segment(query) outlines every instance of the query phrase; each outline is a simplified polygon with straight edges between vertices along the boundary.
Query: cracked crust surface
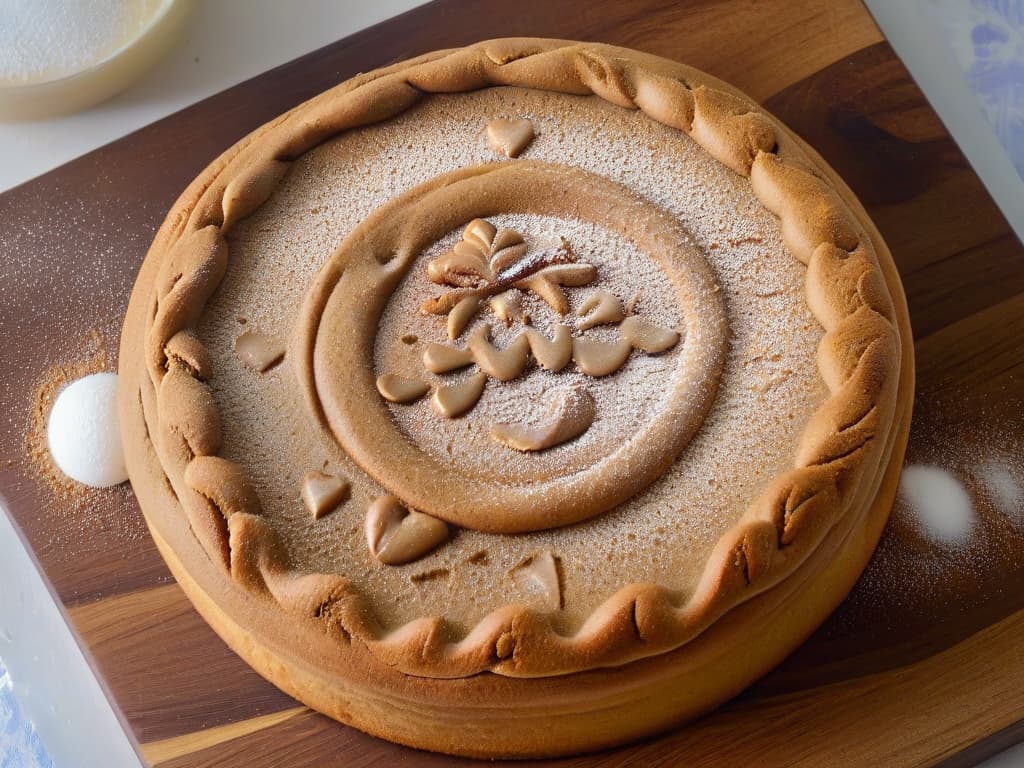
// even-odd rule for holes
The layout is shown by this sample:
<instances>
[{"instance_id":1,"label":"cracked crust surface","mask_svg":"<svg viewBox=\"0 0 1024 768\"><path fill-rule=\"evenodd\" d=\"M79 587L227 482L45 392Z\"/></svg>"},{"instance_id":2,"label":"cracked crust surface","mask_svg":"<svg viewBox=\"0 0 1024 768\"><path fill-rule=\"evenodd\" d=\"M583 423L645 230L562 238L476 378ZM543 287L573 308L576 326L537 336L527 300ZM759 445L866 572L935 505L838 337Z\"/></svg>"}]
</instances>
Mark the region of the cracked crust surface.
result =
<instances>
[{"instance_id":1,"label":"cracked crust surface","mask_svg":"<svg viewBox=\"0 0 1024 768\"><path fill-rule=\"evenodd\" d=\"M907 416L905 336L892 294L899 288L880 266L879 241L863 214L822 165L770 117L738 93L690 68L615 47L539 40L500 40L426 56L353 79L269 123L223 155L182 195L156 239L134 291L122 343L122 411L126 445L141 448L129 463L132 481L165 554L214 580L197 587L213 605L235 601L242 590L249 612L284 612L296 619L311 652L289 661L304 668L336 669L366 655L399 674L428 679L467 678L460 692L483 670L508 678L553 677L648 659L680 659L716 626L730 625L743 607L814 576L812 565L858 531L875 496L882 471L901 450L896 428ZM652 583L628 584L599 605L573 633L561 633L538 611L520 606L502 607L463 632L453 632L440 617L422 617L395 628L381 623L356 584L341 575L297 571L289 561L241 465L220 456L222 415L208 385L212 364L193 331L227 269L229 231L270 197L296 157L346 129L392 118L433 93L467 91L494 85L510 85L576 95L591 94L688 134L710 155L749 182L756 197L779 218L785 245L806 269L806 301L825 333L815 361L829 393L794 446L792 468L770 482L713 548L693 589L684 595ZM321 702L317 684L270 674L281 685ZM171 545L167 527L185 522L194 538L183 547ZM321 705L331 713L379 733L384 727ZM246 642L260 645L252 622ZM197 546L206 561L196 565ZM417 736L396 737L415 744Z\"/></svg>"}]
</instances>

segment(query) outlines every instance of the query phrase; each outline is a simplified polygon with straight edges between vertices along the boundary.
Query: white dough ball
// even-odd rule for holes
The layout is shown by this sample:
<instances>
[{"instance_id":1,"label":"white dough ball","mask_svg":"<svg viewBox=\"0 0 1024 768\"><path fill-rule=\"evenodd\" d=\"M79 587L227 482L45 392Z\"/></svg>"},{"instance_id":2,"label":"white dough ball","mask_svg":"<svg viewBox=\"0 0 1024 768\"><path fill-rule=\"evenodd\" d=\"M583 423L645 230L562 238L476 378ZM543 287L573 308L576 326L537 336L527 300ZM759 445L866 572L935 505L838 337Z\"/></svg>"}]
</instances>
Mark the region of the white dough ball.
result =
<instances>
[{"instance_id":1,"label":"white dough ball","mask_svg":"<svg viewBox=\"0 0 1024 768\"><path fill-rule=\"evenodd\" d=\"M86 376L71 383L60 392L51 410L48 425L48 447L54 461L60 470L70 478L91 487L104 488L124 482L128 478L123 454L117 409L117 374L106 372Z\"/></svg>"}]
</instances>

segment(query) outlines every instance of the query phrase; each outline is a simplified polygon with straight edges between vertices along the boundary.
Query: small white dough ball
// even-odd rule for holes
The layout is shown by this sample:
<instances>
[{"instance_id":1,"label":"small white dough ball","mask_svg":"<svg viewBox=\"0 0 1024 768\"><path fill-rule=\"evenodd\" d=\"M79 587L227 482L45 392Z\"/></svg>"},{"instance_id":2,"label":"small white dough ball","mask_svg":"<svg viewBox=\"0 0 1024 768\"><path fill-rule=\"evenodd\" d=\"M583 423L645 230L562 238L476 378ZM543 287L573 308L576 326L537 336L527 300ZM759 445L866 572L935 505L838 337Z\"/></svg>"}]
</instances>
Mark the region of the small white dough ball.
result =
<instances>
[{"instance_id":1,"label":"small white dough ball","mask_svg":"<svg viewBox=\"0 0 1024 768\"><path fill-rule=\"evenodd\" d=\"M115 373L104 372L86 376L71 383L60 392L53 405L48 422L48 446L52 457L59 469L70 478L91 487L104 488L124 482L128 478L123 454L117 409L117 377Z\"/></svg>"}]
</instances>

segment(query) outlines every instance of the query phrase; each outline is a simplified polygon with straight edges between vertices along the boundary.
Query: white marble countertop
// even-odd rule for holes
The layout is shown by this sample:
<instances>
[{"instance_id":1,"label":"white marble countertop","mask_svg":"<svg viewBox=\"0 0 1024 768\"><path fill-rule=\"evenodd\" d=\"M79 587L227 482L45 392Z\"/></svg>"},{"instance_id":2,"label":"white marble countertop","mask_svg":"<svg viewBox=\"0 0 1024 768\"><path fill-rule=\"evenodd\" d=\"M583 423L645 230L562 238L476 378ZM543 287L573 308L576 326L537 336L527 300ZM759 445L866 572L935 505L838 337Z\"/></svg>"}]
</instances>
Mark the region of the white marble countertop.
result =
<instances>
[{"instance_id":1,"label":"white marble countertop","mask_svg":"<svg viewBox=\"0 0 1024 768\"><path fill-rule=\"evenodd\" d=\"M112 100L81 113L45 121L0 124L0 191L9 189L82 154L230 86L419 4L423 0L289 0L199 0L179 45L151 73ZM0 513L0 580L11 599L0 601L0 654L10 678L0 669L0 713L2 717L5 680L14 680L13 692L25 715L34 723L56 767L102 765L108 768L140 765L131 742L106 701L61 613L4 513ZM953 73L952 63L937 65L913 19L912 6L926 13L941 12L949 0L909 0L905 3L867 0L873 12L1018 231L1024 231L1024 204L1020 176L991 168L998 163L999 139L982 127L973 129L965 115L961 81L951 90L936 89L936 66ZM1024 744L985 762L986 768L1004 768L1024 764ZM987 6L985 0L977 0L971 7ZM0 763L5 763L0 739ZM31 604L31 622L25 618Z\"/></svg>"}]
</instances>

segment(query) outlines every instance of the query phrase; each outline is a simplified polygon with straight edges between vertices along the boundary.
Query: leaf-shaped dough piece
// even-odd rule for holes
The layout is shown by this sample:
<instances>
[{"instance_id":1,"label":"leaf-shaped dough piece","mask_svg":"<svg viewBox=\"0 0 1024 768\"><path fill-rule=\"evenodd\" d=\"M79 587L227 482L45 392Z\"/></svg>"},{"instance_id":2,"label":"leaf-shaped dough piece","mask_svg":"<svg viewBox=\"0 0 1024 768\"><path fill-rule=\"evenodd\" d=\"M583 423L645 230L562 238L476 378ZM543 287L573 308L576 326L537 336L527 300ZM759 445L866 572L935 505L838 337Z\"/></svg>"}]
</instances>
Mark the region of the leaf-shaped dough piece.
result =
<instances>
[{"instance_id":1,"label":"leaf-shaped dough piece","mask_svg":"<svg viewBox=\"0 0 1024 768\"><path fill-rule=\"evenodd\" d=\"M527 119L510 120L504 119L496 119L487 124L486 135L488 145L492 151L514 159L531 143L535 136L533 125L531 121Z\"/></svg>"},{"instance_id":2,"label":"leaf-shaped dough piece","mask_svg":"<svg viewBox=\"0 0 1024 768\"><path fill-rule=\"evenodd\" d=\"M492 247L497 231L495 226L489 222L483 219L474 219L468 224L463 233L463 240L470 243L474 243L478 244L483 254L488 254Z\"/></svg>"},{"instance_id":3,"label":"leaf-shaped dough piece","mask_svg":"<svg viewBox=\"0 0 1024 768\"><path fill-rule=\"evenodd\" d=\"M473 408L482 394L487 380L487 375L482 372L478 372L455 384L438 387L432 397L432 405L439 414L448 418L454 418L462 415Z\"/></svg>"},{"instance_id":4,"label":"leaf-shaped dough piece","mask_svg":"<svg viewBox=\"0 0 1024 768\"><path fill-rule=\"evenodd\" d=\"M528 248L524 242L519 244L511 245L496 251L490 259L489 263L492 274L498 275L502 273L524 258L527 254Z\"/></svg>"},{"instance_id":5,"label":"leaf-shaped dough piece","mask_svg":"<svg viewBox=\"0 0 1024 768\"><path fill-rule=\"evenodd\" d=\"M460 336L479 309L481 298L477 295L470 295L461 299L448 314L447 327L448 335L450 339L455 340Z\"/></svg>"},{"instance_id":6,"label":"leaf-shaped dough piece","mask_svg":"<svg viewBox=\"0 0 1024 768\"><path fill-rule=\"evenodd\" d=\"M593 423L595 412L594 399L582 385L560 388L551 394L553 399L547 422L540 427L532 427L521 424L499 423L493 426L490 433L493 439L505 446L523 452L539 451L565 443L584 433Z\"/></svg>"},{"instance_id":7,"label":"leaf-shaped dough piece","mask_svg":"<svg viewBox=\"0 0 1024 768\"><path fill-rule=\"evenodd\" d=\"M578 316L584 318L578 326L581 332L600 325L618 323L624 319L625 314L622 302L618 297L608 291L600 290L588 296L581 304L577 312Z\"/></svg>"},{"instance_id":8,"label":"leaf-shaped dough piece","mask_svg":"<svg viewBox=\"0 0 1024 768\"><path fill-rule=\"evenodd\" d=\"M427 270L429 279L436 283L462 287L476 287L492 279L494 275L483 251L477 246L460 242L451 250L428 263Z\"/></svg>"},{"instance_id":9,"label":"leaf-shaped dough piece","mask_svg":"<svg viewBox=\"0 0 1024 768\"><path fill-rule=\"evenodd\" d=\"M505 228L497 232L492 241L490 247L492 253L496 253L506 248L523 243L524 239L517 231Z\"/></svg>"},{"instance_id":10,"label":"leaf-shaped dough piece","mask_svg":"<svg viewBox=\"0 0 1024 768\"><path fill-rule=\"evenodd\" d=\"M590 284L597 278L596 266L588 263L560 263L547 267L539 274L549 281L561 286L578 287Z\"/></svg>"},{"instance_id":11,"label":"leaf-shaped dough piece","mask_svg":"<svg viewBox=\"0 0 1024 768\"><path fill-rule=\"evenodd\" d=\"M555 331L553 339L548 339L539 331L533 328L526 328L525 334L529 342L531 353L541 367L553 372L557 372L563 369L572 359L573 343L569 327L563 324L555 326Z\"/></svg>"},{"instance_id":12,"label":"leaf-shaped dough piece","mask_svg":"<svg viewBox=\"0 0 1024 768\"><path fill-rule=\"evenodd\" d=\"M605 376L621 368L632 351L632 344L627 340L621 337L615 341L609 343L578 338L573 340L573 359L577 366L583 373L595 377Z\"/></svg>"},{"instance_id":13,"label":"leaf-shaped dough piece","mask_svg":"<svg viewBox=\"0 0 1024 768\"><path fill-rule=\"evenodd\" d=\"M379 392L384 398L390 402L401 404L407 404L415 401L427 393L430 387L427 383L417 379L405 377L395 374L383 374L377 378L376 385Z\"/></svg>"},{"instance_id":14,"label":"leaf-shaped dough piece","mask_svg":"<svg viewBox=\"0 0 1024 768\"><path fill-rule=\"evenodd\" d=\"M304 476L302 484L301 497L306 507L313 515L315 520L333 511L347 498L350 488L349 483L344 479L318 471L310 471Z\"/></svg>"},{"instance_id":15,"label":"leaf-shaped dough piece","mask_svg":"<svg viewBox=\"0 0 1024 768\"><path fill-rule=\"evenodd\" d=\"M516 282L516 286L524 290L532 291L560 315L564 315L569 310L568 301L562 289L556 284L547 280L540 273Z\"/></svg>"},{"instance_id":16,"label":"leaf-shaped dough piece","mask_svg":"<svg viewBox=\"0 0 1024 768\"><path fill-rule=\"evenodd\" d=\"M277 365L284 357L286 350L286 345L281 339L252 331L247 331L236 339L235 346L237 356L245 366L255 371L262 373Z\"/></svg>"},{"instance_id":17,"label":"leaf-shaped dough piece","mask_svg":"<svg viewBox=\"0 0 1024 768\"><path fill-rule=\"evenodd\" d=\"M455 348L436 343L430 343L425 350L422 358L425 368L432 373L441 374L460 369L473 363L473 355L467 350Z\"/></svg>"},{"instance_id":18,"label":"leaf-shaped dough piece","mask_svg":"<svg viewBox=\"0 0 1024 768\"><path fill-rule=\"evenodd\" d=\"M468 346L478 366L488 375L500 381L509 381L521 375L528 361L530 347L528 339L522 333L506 347L502 349L491 344L489 340L491 326L486 324L476 328L470 336Z\"/></svg>"},{"instance_id":19,"label":"leaf-shaped dough piece","mask_svg":"<svg viewBox=\"0 0 1024 768\"><path fill-rule=\"evenodd\" d=\"M680 334L674 330L661 327L653 324L639 316L631 316L621 323L620 333L634 347L649 353L655 354L668 350L677 344L680 338Z\"/></svg>"},{"instance_id":20,"label":"leaf-shaped dough piece","mask_svg":"<svg viewBox=\"0 0 1024 768\"><path fill-rule=\"evenodd\" d=\"M557 312L564 315L568 310L568 302L560 286L579 287L593 282L597 276L596 267L587 263L556 263L518 281L516 285L523 289L532 291Z\"/></svg>"},{"instance_id":21,"label":"leaf-shaped dough piece","mask_svg":"<svg viewBox=\"0 0 1024 768\"><path fill-rule=\"evenodd\" d=\"M512 289L492 297L489 302L491 308L497 318L504 322L507 327L512 325L514 321L525 318L522 305L522 293L516 289Z\"/></svg>"}]
</instances>

